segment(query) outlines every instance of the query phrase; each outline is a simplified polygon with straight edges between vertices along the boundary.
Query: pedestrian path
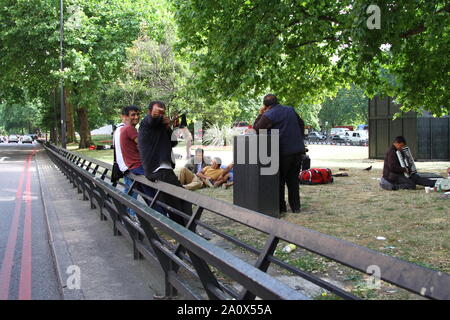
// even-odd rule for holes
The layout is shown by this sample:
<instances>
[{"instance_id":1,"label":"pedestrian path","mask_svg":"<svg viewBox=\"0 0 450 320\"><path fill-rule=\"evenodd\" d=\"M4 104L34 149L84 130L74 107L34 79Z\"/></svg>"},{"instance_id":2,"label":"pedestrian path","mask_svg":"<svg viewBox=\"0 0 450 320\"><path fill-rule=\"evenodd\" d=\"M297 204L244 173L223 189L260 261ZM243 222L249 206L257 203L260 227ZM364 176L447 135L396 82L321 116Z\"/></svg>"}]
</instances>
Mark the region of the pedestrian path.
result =
<instances>
[{"instance_id":1,"label":"pedestrian path","mask_svg":"<svg viewBox=\"0 0 450 320\"><path fill-rule=\"evenodd\" d=\"M152 299L153 295L162 293L163 285L163 274L160 269L151 265L144 260L133 260L131 245L121 236L114 237L112 229L109 221L101 221L97 211L91 209L89 201L83 201L81 196L51 161L43 151L38 156L39 172L47 207L49 227L59 278L64 288L64 298L69 299L120 299L131 300Z\"/></svg>"}]
</instances>

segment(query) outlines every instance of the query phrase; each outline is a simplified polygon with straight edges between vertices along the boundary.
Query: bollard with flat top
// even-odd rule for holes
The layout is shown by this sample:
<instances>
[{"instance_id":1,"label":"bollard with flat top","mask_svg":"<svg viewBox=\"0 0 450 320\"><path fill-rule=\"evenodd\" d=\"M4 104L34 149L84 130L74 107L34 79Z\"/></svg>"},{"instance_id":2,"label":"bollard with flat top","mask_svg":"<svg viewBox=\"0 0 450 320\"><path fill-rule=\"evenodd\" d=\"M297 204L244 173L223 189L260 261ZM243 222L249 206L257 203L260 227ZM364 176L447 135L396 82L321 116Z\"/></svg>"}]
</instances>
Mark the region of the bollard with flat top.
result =
<instances>
[{"instance_id":1,"label":"bollard with flat top","mask_svg":"<svg viewBox=\"0 0 450 320\"><path fill-rule=\"evenodd\" d=\"M234 136L234 145L233 149L234 155L234 177L233 204L277 218L280 218L279 197L279 155L278 150L272 154L271 144L274 144L269 135L261 135L251 134L247 135Z\"/></svg>"}]
</instances>

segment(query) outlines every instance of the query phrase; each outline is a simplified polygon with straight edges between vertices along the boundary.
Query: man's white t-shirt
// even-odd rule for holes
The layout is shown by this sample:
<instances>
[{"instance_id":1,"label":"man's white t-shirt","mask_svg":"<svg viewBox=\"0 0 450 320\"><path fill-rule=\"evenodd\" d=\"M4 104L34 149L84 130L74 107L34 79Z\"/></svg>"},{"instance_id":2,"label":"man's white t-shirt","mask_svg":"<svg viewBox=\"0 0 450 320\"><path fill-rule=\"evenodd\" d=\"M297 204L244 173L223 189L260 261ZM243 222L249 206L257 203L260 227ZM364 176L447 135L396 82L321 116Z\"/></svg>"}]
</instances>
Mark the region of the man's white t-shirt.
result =
<instances>
[{"instance_id":1,"label":"man's white t-shirt","mask_svg":"<svg viewBox=\"0 0 450 320\"><path fill-rule=\"evenodd\" d=\"M122 123L117 126L117 127L114 133L113 139L114 149L116 153L116 161L121 171L124 172L128 170L128 168L125 163L124 160L121 149L120 140L120 133L121 129L126 125Z\"/></svg>"}]
</instances>

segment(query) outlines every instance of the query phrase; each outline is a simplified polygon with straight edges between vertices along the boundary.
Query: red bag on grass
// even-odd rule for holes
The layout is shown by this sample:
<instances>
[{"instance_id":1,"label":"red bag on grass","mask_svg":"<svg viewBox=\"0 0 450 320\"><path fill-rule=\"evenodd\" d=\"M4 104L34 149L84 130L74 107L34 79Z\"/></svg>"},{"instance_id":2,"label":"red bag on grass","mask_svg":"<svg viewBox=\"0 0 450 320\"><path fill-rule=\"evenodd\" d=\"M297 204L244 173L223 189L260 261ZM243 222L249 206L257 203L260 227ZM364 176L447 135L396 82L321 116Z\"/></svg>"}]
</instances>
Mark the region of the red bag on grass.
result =
<instances>
[{"instance_id":1,"label":"red bag on grass","mask_svg":"<svg viewBox=\"0 0 450 320\"><path fill-rule=\"evenodd\" d=\"M301 184L308 184L312 185L317 184L323 184L332 183L333 181L332 173L330 169L326 168L312 168L307 170L301 171L299 175L299 179Z\"/></svg>"}]
</instances>

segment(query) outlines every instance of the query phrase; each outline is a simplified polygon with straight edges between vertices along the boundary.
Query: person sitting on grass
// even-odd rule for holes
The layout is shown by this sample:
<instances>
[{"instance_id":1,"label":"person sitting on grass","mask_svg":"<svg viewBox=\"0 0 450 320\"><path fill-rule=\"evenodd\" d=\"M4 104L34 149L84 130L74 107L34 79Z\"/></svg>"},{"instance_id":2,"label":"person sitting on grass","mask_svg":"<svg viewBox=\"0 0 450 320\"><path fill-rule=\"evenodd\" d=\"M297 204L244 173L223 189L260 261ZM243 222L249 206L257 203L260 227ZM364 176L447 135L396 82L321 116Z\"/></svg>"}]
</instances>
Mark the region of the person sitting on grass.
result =
<instances>
[{"instance_id":1,"label":"person sitting on grass","mask_svg":"<svg viewBox=\"0 0 450 320\"><path fill-rule=\"evenodd\" d=\"M214 187L217 187L222 186L222 188L227 189L233 185L234 183L233 166L235 165L232 163L227 166L221 166L221 169L223 169L222 173L214 183Z\"/></svg>"},{"instance_id":2,"label":"person sitting on grass","mask_svg":"<svg viewBox=\"0 0 450 320\"><path fill-rule=\"evenodd\" d=\"M191 171L182 169L179 174L179 180L185 189L190 190L196 190L202 188L203 186L214 187L214 183L222 173L224 171L220 168L221 162L221 158L215 158L211 161L211 165L204 167L201 171L194 175Z\"/></svg>"},{"instance_id":3,"label":"person sitting on grass","mask_svg":"<svg viewBox=\"0 0 450 320\"><path fill-rule=\"evenodd\" d=\"M387 151L384 160L383 175L380 182L380 187L385 190L416 189L416 185L420 185L428 187L434 187L436 181L422 177L415 173L410 173L407 168L402 167L396 153L398 150L402 150L406 145L406 140L403 136L399 136L394 139L392 144ZM411 174L409 177L405 177L404 173Z\"/></svg>"},{"instance_id":4,"label":"person sitting on grass","mask_svg":"<svg viewBox=\"0 0 450 320\"><path fill-rule=\"evenodd\" d=\"M197 148L195 151L195 156L191 157L186 163L184 167L189 170L194 174L196 174L211 163L211 158L206 156L205 158L204 154L204 150L201 148ZM184 169L183 167L182 170Z\"/></svg>"}]
</instances>

